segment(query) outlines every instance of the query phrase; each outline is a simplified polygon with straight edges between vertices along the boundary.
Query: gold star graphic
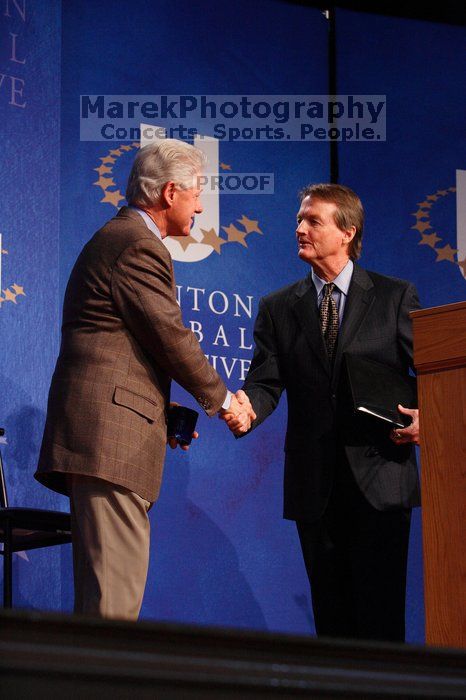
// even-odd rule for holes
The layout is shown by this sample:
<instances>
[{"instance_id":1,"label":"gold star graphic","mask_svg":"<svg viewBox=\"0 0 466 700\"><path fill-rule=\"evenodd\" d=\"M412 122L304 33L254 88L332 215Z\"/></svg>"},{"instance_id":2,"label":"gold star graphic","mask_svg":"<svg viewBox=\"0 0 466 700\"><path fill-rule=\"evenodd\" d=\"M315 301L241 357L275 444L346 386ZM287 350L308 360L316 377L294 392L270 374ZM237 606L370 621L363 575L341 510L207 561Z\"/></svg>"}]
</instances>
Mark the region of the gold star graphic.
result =
<instances>
[{"instance_id":1,"label":"gold star graphic","mask_svg":"<svg viewBox=\"0 0 466 700\"><path fill-rule=\"evenodd\" d=\"M120 201L125 199L124 198L119 189L118 190L111 192L107 190L104 197L99 201L103 202L107 202L113 204L117 209Z\"/></svg>"},{"instance_id":2,"label":"gold star graphic","mask_svg":"<svg viewBox=\"0 0 466 700\"><path fill-rule=\"evenodd\" d=\"M226 164L222 162L220 164L220 168L223 170L227 170L231 171L231 165Z\"/></svg>"},{"instance_id":3,"label":"gold star graphic","mask_svg":"<svg viewBox=\"0 0 466 700\"><path fill-rule=\"evenodd\" d=\"M425 218L429 216L429 212L425 211L421 210L423 209L418 209L418 211L412 213L412 215L416 217L417 220Z\"/></svg>"},{"instance_id":4,"label":"gold star graphic","mask_svg":"<svg viewBox=\"0 0 466 700\"><path fill-rule=\"evenodd\" d=\"M212 246L216 253L221 254L221 246L228 242L219 236L218 236L212 227L209 231L202 229L201 230L203 234L202 243Z\"/></svg>"},{"instance_id":5,"label":"gold star graphic","mask_svg":"<svg viewBox=\"0 0 466 700\"><path fill-rule=\"evenodd\" d=\"M435 194L427 196L427 200L428 200L433 202L438 200L440 198L436 195Z\"/></svg>"},{"instance_id":6,"label":"gold star graphic","mask_svg":"<svg viewBox=\"0 0 466 700\"><path fill-rule=\"evenodd\" d=\"M115 182L114 182L113 178L105 178L101 176L97 181L93 183L93 185L101 187L104 192L108 187L112 186L116 186Z\"/></svg>"},{"instance_id":7,"label":"gold star graphic","mask_svg":"<svg viewBox=\"0 0 466 700\"><path fill-rule=\"evenodd\" d=\"M130 145L135 148L139 148L139 144L138 142L134 142Z\"/></svg>"},{"instance_id":8,"label":"gold star graphic","mask_svg":"<svg viewBox=\"0 0 466 700\"><path fill-rule=\"evenodd\" d=\"M416 225L415 225L410 228L418 230L421 233L428 229L432 228L430 224L427 222L418 221Z\"/></svg>"},{"instance_id":9,"label":"gold star graphic","mask_svg":"<svg viewBox=\"0 0 466 700\"><path fill-rule=\"evenodd\" d=\"M121 154L121 150L119 149L113 149L115 150L110 150L109 154L110 153L113 156L120 156Z\"/></svg>"},{"instance_id":10,"label":"gold star graphic","mask_svg":"<svg viewBox=\"0 0 466 700\"><path fill-rule=\"evenodd\" d=\"M430 208L433 206L432 203L425 200L425 201L417 203L420 208Z\"/></svg>"},{"instance_id":11,"label":"gold star graphic","mask_svg":"<svg viewBox=\"0 0 466 700\"><path fill-rule=\"evenodd\" d=\"M463 274L466 278L466 258L465 256L464 260L460 261L457 263L463 271Z\"/></svg>"},{"instance_id":12,"label":"gold star graphic","mask_svg":"<svg viewBox=\"0 0 466 700\"><path fill-rule=\"evenodd\" d=\"M456 187L452 187L448 188L449 191L452 192L456 192Z\"/></svg>"},{"instance_id":13,"label":"gold star graphic","mask_svg":"<svg viewBox=\"0 0 466 700\"><path fill-rule=\"evenodd\" d=\"M110 163L114 164L116 162L116 158L109 156L105 156L107 157L101 157L100 159L104 164L106 163Z\"/></svg>"},{"instance_id":14,"label":"gold star graphic","mask_svg":"<svg viewBox=\"0 0 466 700\"><path fill-rule=\"evenodd\" d=\"M239 229L232 224L228 227L222 226L222 228L227 234L228 238L228 242L236 242L240 243L243 247L248 247L244 239L248 235L247 232L240 231Z\"/></svg>"},{"instance_id":15,"label":"gold star graphic","mask_svg":"<svg viewBox=\"0 0 466 700\"><path fill-rule=\"evenodd\" d=\"M427 245L433 248L435 248L436 243L442 240L442 238L438 237L436 233L434 232L430 234L422 234L422 238L419 242L418 245Z\"/></svg>"},{"instance_id":16,"label":"gold star graphic","mask_svg":"<svg viewBox=\"0 0 466 700\"><path fill-rule=\"evenodd\" d=\"M121 145L120 148L121 150L128 151L132 150L132 146L128 145Z\"/></svg>"},{"instance_id":17,"label":"gold star graphic","mask_svg":"<svg viewBox=\"0 0 466 700\"><path fill-rule=\"evenodd\" d=\"M436 248L437 255L436 262L447 260L455 263L454 256L457 252L457 249L452 249L450 245L448 244L442 248Z\"/></svg>"},{"instance_id":18,"label":"gold star graphic","mask_svg":"<svg viewBox=\"0 0 466 700\"><path fill-rule=\"evenodd\" d=\"M5 300L4 298L0 296L0 307L1 305Z\"/></svg>"},{"instance_id":19,"label":"gold star graphic","mask_svg":"<svg viewBox=\"0 0 466 700\"><path fill-rule=\"evenodd\" d=\"M5 301L10 301L16 304L16 294L15 294L8 289L4 289L6 290L3 290L5 298Z\"/></svg>"},{"instance_id":20,"label":"gold star graphic","mask_svg":"<svg viewBox=\"0 0 466 700\"><path fill-rule=\"evenodd\" d=\"M436 193L437 195L442 196L446 196L448 194L448 190L438 190Z\"/></svg>"},{"instance_id":21,"label":"gold star graphic","mask_svg":"<svg viewBox=\"0 0 466 700\"><path fill-rule=\"evenodd\" d=\"M189 234L188 236L173 236L172 238L178 242L182 248L184 253L191 243L198 243L198 241Z\"/></svg>"},{"instance_id":22,"label":"gold star graphic","mask_svg":"<svg viewBox=\"0 0 466 700\"><path fill-rule=\"evenodd\" d=\"M97 168L93 168L100 174L98 175L102 175L105 173L110 173L112 172L112 168L108 166L102 165Z\"/></svg>"},{"instance_id":23,"label":"gold star graphic","mask_svg":"<svg viewBox=\"0 0 466 700\"><path fill-rule=\"evenodd\" d=\"M14 291L16 296L21 295L22 295L26 296L23 287L16 284L14 284L10 286L14 289Z\"/></svg>"},{"instance_id":24,"label":"gold star graphic","mask_svg":"<svg viewBox=\"0 0 466 700\"><path fill-rule=\"evenodd\" d=\"M264 234L259 227L257 220L252 220L247 217L243 213L241 219L237 220L246 230L248 234L252 232L257 232L262 235Z\"/></svg>"}]
</instances>

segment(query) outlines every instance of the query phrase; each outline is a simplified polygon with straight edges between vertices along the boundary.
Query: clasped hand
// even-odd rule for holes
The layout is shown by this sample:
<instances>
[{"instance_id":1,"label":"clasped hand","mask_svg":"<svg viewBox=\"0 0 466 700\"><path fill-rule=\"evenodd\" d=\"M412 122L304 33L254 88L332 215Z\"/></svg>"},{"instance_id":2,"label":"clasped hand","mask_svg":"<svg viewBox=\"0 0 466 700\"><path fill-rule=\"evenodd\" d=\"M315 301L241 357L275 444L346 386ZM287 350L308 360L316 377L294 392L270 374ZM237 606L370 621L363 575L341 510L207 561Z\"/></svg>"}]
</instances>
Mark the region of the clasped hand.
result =
<instances>
[{"instance_id":1,"label":"clasped hand","mask_svg":"<svg viewBox=\"0 0 466 700\"><path fill-rule=\"evenodd\" d=\"M398 407L398 411L411 417L411 423L404 429L397 428L392 431L390 436L393 442L398 445L412 443L416 445L420 445L419 430L419 410L406 408L399 404Z\"/></svg>"},{"instance_id":2,"label":"clasped hand","mask_svg":"<svg viewBox=\"0 0 466 700\"><path fill-rule=\"evenodd\" d=\"M188 451L190 447L189 445L183 445L179 443L176 437L172 436L173 437L168 437L167 442L171 449L175 449L179 447L184 451ZM198 439L199 434L196 430L192 434L192 439ZM173 407L181 405L176 402L170 402L170 408Z\"/></svg>"},{"instance_id":3,"label":"clasped hand","mask_svg":"<svg viewBox=\"0 0 466 700\"><path fill-rule=\"evenodd\" d=\"M230 407L228 409L220 411L219 418L224 420L231 432L236 436L244 434L250 429L252 421L255 420L256 416L246 392L239 390L232 395Z\"/></svg>"}]
</instances>

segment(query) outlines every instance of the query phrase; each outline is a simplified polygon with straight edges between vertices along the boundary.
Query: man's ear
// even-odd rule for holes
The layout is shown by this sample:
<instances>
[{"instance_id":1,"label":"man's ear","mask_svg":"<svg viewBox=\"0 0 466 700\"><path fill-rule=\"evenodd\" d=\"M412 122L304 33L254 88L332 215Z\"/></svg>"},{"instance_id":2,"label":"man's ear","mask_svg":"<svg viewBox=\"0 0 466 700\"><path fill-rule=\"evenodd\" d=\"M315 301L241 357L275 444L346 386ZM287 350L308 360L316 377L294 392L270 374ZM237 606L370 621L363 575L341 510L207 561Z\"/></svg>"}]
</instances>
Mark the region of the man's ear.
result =
<instances>
[{"instance_id":1,"label":"man's ear","mask_svg":"<svg viewBox=\"0 0 466 700\"><path fill-rule=\"evenodd\" d=\"M351 226L348 230L343 231L343 236L342 243L345 245L349 245L355 236L356 234L356 228L355 226Z\"/></svg>"},{"instance_id":2,"label":"man's ear","mask_svg":"<svg viewBox=\"0 0 466 700\"><path fill-rule=\"evenodd\" d=\"M163 186L161 196L163 202L167 207L171 207L173 205L174 195L175 197L176 186L173 181L169 181Z\"/></svg>"}]
</instances>

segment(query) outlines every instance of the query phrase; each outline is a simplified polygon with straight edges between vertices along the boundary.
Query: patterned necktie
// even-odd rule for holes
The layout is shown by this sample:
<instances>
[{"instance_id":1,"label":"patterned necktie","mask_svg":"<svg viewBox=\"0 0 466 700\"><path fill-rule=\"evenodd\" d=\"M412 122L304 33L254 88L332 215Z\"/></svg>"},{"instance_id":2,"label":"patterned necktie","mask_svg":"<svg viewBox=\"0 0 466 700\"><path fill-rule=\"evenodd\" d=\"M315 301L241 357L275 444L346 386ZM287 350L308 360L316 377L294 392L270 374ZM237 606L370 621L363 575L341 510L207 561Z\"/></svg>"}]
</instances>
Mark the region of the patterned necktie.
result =
<instances>
[{"instance_id":1,"label":"patterned necktie","mask_svg":"<svg viewBox=\"0 0 466 700\"><path fill-rule=\"evenodd\" d=\"M339 323L338 312L335 300L332 295L335 285L334 283L329 283L324 285L323 290L323 296L320 308L320 318L323 337L329 359L332 363L339 327Z\"/></svg>"}]
</instances>

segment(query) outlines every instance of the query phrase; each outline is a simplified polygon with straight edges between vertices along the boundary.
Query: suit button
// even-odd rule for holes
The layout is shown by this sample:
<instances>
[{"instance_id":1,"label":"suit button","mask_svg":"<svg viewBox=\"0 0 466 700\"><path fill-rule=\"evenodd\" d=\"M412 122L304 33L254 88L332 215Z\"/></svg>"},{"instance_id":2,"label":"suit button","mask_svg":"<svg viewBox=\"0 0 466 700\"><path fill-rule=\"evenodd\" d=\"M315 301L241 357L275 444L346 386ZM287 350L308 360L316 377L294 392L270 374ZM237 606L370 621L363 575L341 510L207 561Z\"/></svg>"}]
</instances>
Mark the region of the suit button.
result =
<instances>
[{"instance_id":1,"label":"suit button","mask_svg":"<svg viewBox=\"0 0 466 700\"><path fill-rule=\"evenodd\" d=\"M379 455L380 454L379 450L375 447L374 446L370 446L366 451L365 456L368 457L375 457Z\"/></svg>"},{"instance_id":2,"label":"suit button","mask_svg":"<svg viewBox=\"0 0 466 700\"><path fill-rule=\"evenodd\" d=\"M336 394L332 394L331 396L332 400L336 400Z\"/></svg>"}]
</instances>

